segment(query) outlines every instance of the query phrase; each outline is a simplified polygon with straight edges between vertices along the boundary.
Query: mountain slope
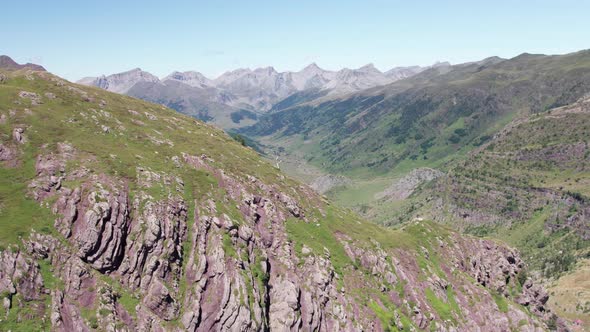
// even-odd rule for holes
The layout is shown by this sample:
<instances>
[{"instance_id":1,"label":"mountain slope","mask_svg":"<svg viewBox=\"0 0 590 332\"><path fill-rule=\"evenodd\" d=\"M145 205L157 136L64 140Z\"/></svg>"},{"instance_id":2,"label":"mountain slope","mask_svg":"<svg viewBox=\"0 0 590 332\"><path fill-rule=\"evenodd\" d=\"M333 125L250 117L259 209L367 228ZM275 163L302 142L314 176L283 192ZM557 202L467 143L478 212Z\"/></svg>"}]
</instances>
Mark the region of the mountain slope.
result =
<instances>
[{"instance_id":1,"label":"mountain slope","mask_svg":"<svg viewBox=\"0 0 590 332\"><path fill-rule=\"evenodd\" d=\"M175 109L185 114L196 115L200 119L213 122L225 129L253 124L250 123L218 121L214 119L226 119L230 109L239 112L263 113L272 109L279 105L276 109L319 98L326 95L340 95L388 83L411 76L426 69L418 66L394 68L386 73L381 72L371 65L364 66L358 69L343 69L337 72L324 70L315 64L311 64L298 72L278 72L272 67L249 69L239 69L227 72L215 79L209 79L200 73L192 71L182 72L174 72L160 80L156 77L139 69L97 78L90 77L81 79L78 83L102 88L109 91L126 94L150 101L158 102L167 106L178 105ZM249 120L257 120L254 116Z\"/></svg>"},{"instance_id":2,"label":"mountain slope","mask_svg":"<svg viewBox=\"0 0 590 332\"><path fill-rule=\"evenodd\" d=\"M222 128L229 129L236 127L253 124L257 117L256 113L250 111L238 109L220 102L214 101L223 97L217 89L213 88L205 88L193 87L174 80L168 80L164 82L139 82L126 92L127 95L167 106L179 112L204 121L210 122ZM244 121L240 115L244 113L249 116Z\"/></svg>"},{"instance_id":3,"label":"mountain slope","mask_svg":"<svg viewBox=\"0 0 590 332\"><path fill-rule=\"evenodd\" d=\"M419 216L436 220L474 234L489 236L502 239L517 247L530 261L529 271L536 273L540 278L553 282L553 291L572 295L561 297L561 302L554 303L555 307L568 308L567 315L572 319L584 319L588 324L587 303L590 299L587 289L578 284L566 283L574 274L583 279L590 278L584 260L590 256L590 155L588 129L590 125L590 98L584 97L578 102L543 113L515 119L489 142L462 161L455 163L446 174L417 190L405 209L400 209L400 217L404 219Z\"/></svg>"},{"instance_id":4,"label":"mountain slope","mask_svg":"<svg viewBox=\"0 0 590 332\"><path fill-rule=\"evenodd\" d=\"M537 330L557 326L558 321L546 308L547 294L522 273L525 265L515 251L492 241L462 236L429 222L415 222L400 230L383 229L331 205L307 187L285 177L250 149L245 148L217 129L163 107L99 89L77 86L45 72L4 71L6 78L0 85L0 268L0 293L4 300L5 318L0 323L1 330L55 330L59 331L114 330L410 330Z\"/></svg>"},{"instance_id":5,"label":"mountain slope","mask_svg":"<svg viewBox=\"0 0 590 332\"><path fill-rule=\"evenodd\" d=\"M308 162L328 172L370 177L419 166L440 166L450 156L463 153L480 144L520 113L535 113L573 102L590 90L590 50L559 56L523 55L507 60L492 58L476 63L429 69L411 77L383 87L374 88L340 98L335 98L297 105L262 117L254 127L243 129L242 133L261 140L273 147L282 147L287 152L303 151Z\"/></svg>"}]
</instances>

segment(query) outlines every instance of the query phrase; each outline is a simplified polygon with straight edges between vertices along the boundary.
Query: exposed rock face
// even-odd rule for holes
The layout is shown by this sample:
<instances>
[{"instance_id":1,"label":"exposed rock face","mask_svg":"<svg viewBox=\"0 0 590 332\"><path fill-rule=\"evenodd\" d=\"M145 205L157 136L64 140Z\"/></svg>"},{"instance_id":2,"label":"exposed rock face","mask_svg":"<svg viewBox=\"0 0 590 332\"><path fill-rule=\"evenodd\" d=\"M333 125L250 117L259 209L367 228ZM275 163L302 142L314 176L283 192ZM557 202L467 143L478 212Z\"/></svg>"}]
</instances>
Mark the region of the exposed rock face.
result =
<instances>
[{"instance_id":1,"label":"exposed rock face","mask_svg":"<svg viewBox=\"0 0 590 332\"><path fill-rule=\"evenodd\" d=\"M26 141L26 139L23 134L24 134L25 129L20 127L18 127L13 129L13 139L16 143L20 144L24 144Z\"/></svg>"},{"instance_id":2,"label":"exposed rock face","mask_svg":"<svg viewBox=\"0 0 590 332\"><path fill-rule=\"evenodd\" d=\"M145 305L155 314L159 317L165 320L170 320L176 317L178 313L178 306L175 302L166 286L162 284L159 280L155 280L155 281L151 283L150 287L147 292L147 295L144 300Z\"/></svg>"},{"instance_id":3,"label":"exposed rock face","mask_svg":"<svg viewBox=\"0 0 590 332\"><path fill-rule=\"evenodd\" d=\"M376 199L400 200L407 198L422 184L437 178L443 176L444 172L429 168L418 168L413 170L408 174L396 181L389 187L382 192L375 195Z\"/></svg>"},{"instance_id":4,"label":"exposed rock face","mask_svg":"<svg viewBox=\"0 0 590 332\"><path fill-rule=\"evenodd\" d=\"M2 144L0 144L0 161L8 161L13 160L16 156L16 152L11 148Z\"/></svg>"},{"instance_id":5,"label":"exposed rock face","mask_svg":"<svg viewBox=\"0 0 590 332\"><path fill-rule=\"evenodd\" d=\"M73 219L72 237L78 249L77 256L89 263L98 270L103 271L115 269L122 259L124 242L128 231L129 218L127 192L123 190L98 188L97 192L92 190L85 199L80 202L80 209L76 214L79 218ZM104 186L108 183L108 179L103 179L99 182Z\"/></svg>"},{"instance_id":6,"label":"exposed rock face","mask_svg":"<svg viewBox=\"0 0 590 332\"><path fill-rule=\"evenodd\" d=\"M340 282L360 277L361 287L375 289L393 303L394 325L405 329L401 316L408 317L414 326L421 329L453 329L425 295L425 288L443 301L456 303L463 311L451 313L462 331L484 326L487 331L509 329L515 322L532 330L537 322L511 305L505 314L497 310L493 300L479 302L474 310L468 308L476 298L490 297L488 289L508 297L524 264L516 252L489 241L440 236L428 241L415 253L399 249L385 251L376 240L367 246L344 234L337 236L345 254L365 273L343 276L336 272L329 249L321 254L304 245L299 254L287 236L285 225L288 218L298 218L301 223L310 222L295 198L253 177L240 179L214 168L214 161L204 155L196 156L185 154L182 159L187 166L212 173L227 196L220 199L234 201L243 221L218 210L215 197L194 201L194 219L189 220L187 203L177 194L185 191L182 179L141 168L137 170L139 193L130 203L126 182L103 175L90 175L82 169L67 173L64 164L79 153L69 145L61 142L57 151L37 157L37 177L31 186L34 197L40 201L56 195L54 210L60 217L56 221L56 227L72 246L73 252L51 236L34 234L26 244L27 254L1 252L0 290L35 300L43 293L43 282L34 259L49 259L65 285L62 290L52 290L50 321L56 331L92 331L94 324L84 314L84 310L98 306L96 321L108 331L114 331L122 324L131 329L159 331L169 321L178 321L180 325L176 330L202 331L219 330L263 330L282 331L305 330L348 331L363 329L383 330L388 327L365 305L358 303ZM548 318L546 293L529 279L517 301L541 317ZM117 279L127 292L137 293L138 302L134 309L123 307L112 287L103 283L98 275ZM168 184L168 195L156 199L145 191L157 184ZM71 189L55 184L72 179L82 180L79 188ZM453 271L461 271L473 277L483 288L466 282ZM436 258L439 265L417 263L417 255L427 262ZM449 261L441 262L439 257L449 257Z\"/></svg>"},{"instance_id":7,"label":"exposed rock face","mask_svg":"<svg viewBox=\"0 0 590 332\"><path fill-rule=\"evenodd\" d=\"M324 194L333 189L339 187L343 187L352 184L351 180L343 176L333 175L329 174L329 175L320 176L313 181L310 186L320 194Z\"/></svg>"},{"instance_id":8,"label":"exposed rock face","mask_svg":"<svg viewBox=\"0 0 590 332\"><path fill-rule=\"evenodd\" d=\"M9 302L11 297L18 292L22 296L24 300L34 300L40 298L43 285L43 281L40 273L38 264L29 257L19 251L11 252L5 250L0 253L0 293L7 296Z\"/></svg>"},{"instance_id":9,"label":"exposed rock face","mask_svg":"<svg viewBox=\"0 0 590 332\"><path fill-rule=\"evenodd\" d=\"M523 286L523 294L516 300L519 304L530 307L532 312L538 315L544 315L546 312L546 308L545 306L549 298L548 294L543 288L538 285L533 284L532 279L528 279Z\"/></svg>"},{"instance_id":10,"label":"exposed rock face","mask_svg":"<svg viewBox=\"0 0 590 332\"><path fill-rule=\"evenodd\" d=\"M514 279L518 271L524 267L524 264L517 253L504 247L499 246L491 241L480 241L479 248L471 253L469 260L470 262L469 270L471 275L484 287L488 287L497 292L504 295L508 295L506 292L506 280Z\"/></svg>"}]
</instances>

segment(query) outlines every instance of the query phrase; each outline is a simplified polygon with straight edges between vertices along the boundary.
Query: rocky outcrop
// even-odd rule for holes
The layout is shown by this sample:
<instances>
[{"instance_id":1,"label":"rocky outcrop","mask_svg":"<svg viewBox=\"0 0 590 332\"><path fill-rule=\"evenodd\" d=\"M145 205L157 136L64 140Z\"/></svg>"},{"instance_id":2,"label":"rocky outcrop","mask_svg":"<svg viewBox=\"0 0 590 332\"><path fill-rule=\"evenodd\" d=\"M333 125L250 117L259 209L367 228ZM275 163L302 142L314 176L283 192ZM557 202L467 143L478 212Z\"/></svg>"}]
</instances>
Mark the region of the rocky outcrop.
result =
<instances>
[{"instance_id":1,"label":"rocky outcrop","mask_svg":"<svg viewBox=\"0 0 590 332\"><path fill-rule=\"evenodd\" d=\"M16 158L16 151L10 147L6 145L0 143L0 161L10 161Z\"/></svg>"},{"instance_id":2,"label":"rocky outcrop","mask_svg":"<svg viewBox=\"0 0 590 332\"><path fill-rule=\"evenodd\" d=\"M382 192L375 194L375 199L402 200L407 198L422 184L433 180L444 175L444 172L429 168L418 168L413 170L408 174L392 183L391 186L386 189Z\"/></svg>"},{"instance_id":3,"label":"rocky outcrop","mask_svg":"<svg viewBox=\"0 0 590 332\"><path fill-rule=\"evenodd\" d=\"M25 301L40 299L43 287L43 281L40 273L38 264L30 258L16 249L16 251L12 252L5 250L0 252L0 293L5 298L5 309L9 309L12 296L18 293ZM6 304L8 299L8 306Z\"/></svg>"},{"instance_id":4,"label":"rocky outcrop","mask_svg":"<svg viewBox=\"0 0 590 332\"><path fill-rule=\"evenodd\" d=\"M98 270L102 271L113 270L118 266L123 258L123 251L129 223L128 199L126 190L121 190L113 186L108 190L104 188L109 183L107 178L101 178L100 182L101 186L90 192L85 199L79 202L77 217L73 222L71 238L78 250L77 255L84 261L89 263Z\"/></svg>"},{"instance_id":5,"label":"rocky outcrop","mask_svg":"<svg viewBox=\"0 0 590 332\"><path fill-rule=\"evenodd\" d=\"M24 144L26 141L26 139L24 135L25 129L21 127L18 127L13 129L13 135L12 133L13 139L14 141L19 144Z\"/></svg>"},{"instance_id":6,"label":"rocky outcrop","mask_svg":"<svg viewBox=\"0 0 590 332\"><path fill-rule=\"evenodd\" d=\"M23 99L27 99L30 100L31 104L33 106L42 104L41 97L37 94L33 92L24 91L20 91L22 92L19 92L19 97Z\"/></svg>"},{"instance_id":7,"label":"rocky outcrop","mask_svg":"<svg viewBox=\"0 0 590 332\"><path fill-rule=\"evenodd\" d=\"M507 281L514 280L518 272L524 267L524 263L515 251L504 246L500 246L489 240L483 240L477 243L473 243L478 246L471 251L468 258L469 266L465 268L475 278L478 283L495 291L507 297Z\"/></svg>"},{"instance_id":8,"label":"rocky outcrop","mask_svg":"<svg viewBox=\"0 0 590 332\"><path fill-rule=\"evenodd\" d=\"M147 291L147 295L144 299L144 304L157 316L165 320L170 320L174 318L178 315L178 305L172 297L171 298L170 292L166 286L156 279L156 280L152 282L148 290Z\"/></svg>"},{"instance_id":9,"label":"rocky outcrop","mask_svg":"<svg viewBox=\"0 0 590 332\"><path fill-rule=\"evenodd\" d=\"M521 305L529 307L532 312L538 315L547 315L547 307L546 305L549 298L548 294L542 286L533 283L532 279L528 278L523 285L522 294L518 297L516 301Z\"/></svg>"},{"instance_id":10,"label":"rocky outcrop","mask_svg":"<svg viewBox=\"0 0 590 332\"><path fill-rule=\"evenodd\" d=\"M104 175L89 174L82 169L67 171L63 163L79 153L69 145L60 144L56 152L43 155L36 160L37 176L30 189L40 202L55 195L54 211L58 216L55 225L74 250L60 246L55 237L33 233L26 246L29 257L51 260L64 284L63 289L51 291L51 324L57 331L92 330L95 324L114 332L120 324L142 330L157 330L173 321L178 322L177 330L199 331L222 330L264 330L283 331L302 330L355 331L361 329L384 330L388 324L376 316L371 306L381 306L392 312L394 325L399 328L407 328L407 319L418 329L466 330L485 325L485 330L508 329L516 325L532 327L536 322L511 305L505 314L497 310L487 290L509 297L514 283L524 264L515 251L489 241L461 238L455 235L427 240L417 252L385 249L375 240L364 244L344 233L337 233L337 240L355 268L346 268L346 276L338 273L329 249L319 252L305 245L298 250L288 236L286 225L290 217L302 223L312 222L294 195L288 194L252 176L242 179L215 169L212 158L185 154L182 159L187 166L211 173L224 195L218 197L212 190L203 199L188 203L179 195L185 191L183 179L144 168L137 168L137 191L131 202L127 182ZM549 317L542 288L528 281L517 301L544 319ZM124 307L112 286L104 283L105 278L115 280L138 301L135 308ZM375 290L384 297L369 306L358 301L347 288ZM32 297L42 293L42 280L33 273L19 291ZM431 296L455 304L463 310L445 314L437 311ZM466 282L454 270L469 274L484 288ZM74 189L50 184L66 182L78 178L79 187ZM150 188L166 185L165 195L154 197ZM219 209L220 204L235 204L238 214ZM34 265L21 263L25 271L34 271ZM15 294L10 282L5 282L4 288ZM189 220L189 205L194 207L193 219ZM476 303L475 309L468 309L469 303ZM96 313L89 317L84 313L89 310Z\"/></svg>"},{"instance_id":11,"label":"rocky outcrop","mask_svg":"<svg viewBox=\"0 0 590 332\"><path fill-rule=\"evenodd\" d=\"M329 175L320 176L313 181L310 186L320 194L324 194L333 189L339 187L343 187L351 185L353 183L350 179L343 176L329 174Z\"/></svg>"},{"instance_id":12,"label":"rocky outcrop","mask_svg":"<svg viewBox=\"0 0 590 332\"><path fill-rule=\"evenodd\" d=\"M66 143L59 143L57 146L57 153L48 153L37 157L35 167L37 175L35 179L29 184L29 188L33 191L33 197L39 201L54 193L61 188L61 183L65 177L65 168L66 162L74 156L75 152L72 146Z\"/></svg>"}]
</instances>

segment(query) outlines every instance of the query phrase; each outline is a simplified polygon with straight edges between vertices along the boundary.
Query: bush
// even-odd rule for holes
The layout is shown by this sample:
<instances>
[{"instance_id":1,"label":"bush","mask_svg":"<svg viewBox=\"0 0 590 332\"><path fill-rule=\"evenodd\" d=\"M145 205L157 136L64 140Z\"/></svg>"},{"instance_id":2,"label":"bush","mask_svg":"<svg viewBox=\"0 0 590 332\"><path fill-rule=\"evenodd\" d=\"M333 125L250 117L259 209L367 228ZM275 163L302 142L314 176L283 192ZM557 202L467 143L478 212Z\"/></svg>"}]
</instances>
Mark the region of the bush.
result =
<instances>
[{"instance_id":1,"label":"bush","mask_svg":"<svg viewBox=\"0 0 590 332\"><path fill-rule=\"evenodd\" d=\"M448 139L450 143L455 144L459 143L461 139L458 135L454 134Z\"/></svg>"},{"instance_id":2,"label":"bush","mask_svg":"<svg viewBox=\"0 0 590 332\"><path fill-rule=\"evenodd\" d=\"M526 281L528 277L528 274L526 269L522 269L518 274L517 276L517 280L520 286L523 286Z\"/></svg>"},{"instance_id":3,"label":"bush","mask_svg":"<svg viewBox=\"0 0 590 332\"><path fill-rule=\"evenodd\" d=\"M454 134L460 137L463 137L467 135L467 130L463 128L459 128L454 130Z\"/></svg>"},{"instance_id":4,"label":"bush","mask_svg":"<svg viewBox=\"0 0 590 332\"><path fill-rule=\"evenodd\" d=\"M231 135L233 139L240 143L243 146L247 146L247 144L246 139L242 136L238 134L233 134L235 135Z\"/></svg>"}]
</instances>

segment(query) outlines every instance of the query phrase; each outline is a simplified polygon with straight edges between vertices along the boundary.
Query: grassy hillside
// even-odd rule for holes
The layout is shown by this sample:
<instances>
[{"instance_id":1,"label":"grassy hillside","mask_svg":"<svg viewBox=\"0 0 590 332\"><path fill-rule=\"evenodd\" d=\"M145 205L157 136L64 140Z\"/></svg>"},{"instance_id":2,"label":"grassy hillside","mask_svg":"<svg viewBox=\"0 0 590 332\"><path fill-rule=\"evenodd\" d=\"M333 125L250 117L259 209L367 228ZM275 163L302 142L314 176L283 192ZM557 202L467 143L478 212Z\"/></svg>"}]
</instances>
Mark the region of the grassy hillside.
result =
<instances>
[{"instance_id":1,"label":"grassy hillside","mask_svg":"<svg viewBox=\"0 0 590 332\"><path fill-rule=\"evenodd\" d=\"M306 187L280 173L276 168L220 130L166 108L132 98L73 84L45 72L3 71L0 92L0 293L6 305L0 330L148 330L152 328L183 330L306 328L332 330L351 326L355 329L397 330L483 327L487 329L545 328L555 323L555 317L544 309L543 291L535 286L524 287L526 278L519 278L525 265L514 251L496 243L462 236L431 222L412 223L399 230L386 229L365 221L346 210L335 207Z\"/></svg>"},{"instance_id":2,"label":"grassy hillside","mask_svg":"<svg viewBox=\"0 0 590 332\"><path fill-rule=\"evenodd\" d=\"M303 179L323 173L344 174L353 180L351 185L334 189L326 194L340 205L350 207L365 217L382 224L396 226L415 219L433 219L474 235L500 239L517 247L530 261L530 274L546 282L560 299L551 302L557 311L573 319L581 318L587 321L588 295L584 287L570 281L587 278L586 260L590 254L589 214L590 186L588 143L589 124L588 103L584 98L590 90L590 50L557 56L525 54L507 60L489 58L477 63L454 66L443 71L433 69L390 85L335 99L308 103L264 116L255 126L244 129L244 133L258 139L272 156L286 161L285 170ZM415 169L421 172L429 168L441 170L447 174L432 181L418 181ZM412 187L409 197L397 198L408 186Z\"/></svg>"},{"instance_id":3,"label":"grassy hillside","mask_svg":"<svg viewBox=\"0 0 590 332\"><path fill-rule=\"evenodd\" d=\"M586 259L590 257L590 154L588 133L590 128L590 99L582 99L571 105L516 119L493 139L462 161L455 164L449 169L448 174L421 188L409 199L401 204L397 217L389 221L395 222L419 216L435 219L476 235L499 238L517 247L528 258L531 272L553 284L553 291L561 294L576 291L579 295L572 297L563 296L561 306L570 308L568 315L587 319L587 303L590 299L585 288L568 280L582 275L588 278Z\"/></svg>"},{"instance_id":4,"label":"grassy hillside","mask_svg":"<svg viewBox=\"0 0 590 332\"><path fill-rule=\"evenodd\" d=\"M590 50L565 55L551 56L524 54L508 60L492 58L476 63L454 66L442 72L435 68L390 85L342 97L305 104L263 116L255 126L243 129L243 133L263 140L276 150L280 147L286 153L302 152L306 161L331 173L341 173L359 178L372 178L378 175L387 175L420 166L440 167L448 159L464 153L485 142L497 131L520 114L534 114L575 101L590 89Z\"/></svg>"}]
</instances>

